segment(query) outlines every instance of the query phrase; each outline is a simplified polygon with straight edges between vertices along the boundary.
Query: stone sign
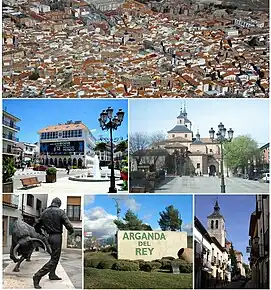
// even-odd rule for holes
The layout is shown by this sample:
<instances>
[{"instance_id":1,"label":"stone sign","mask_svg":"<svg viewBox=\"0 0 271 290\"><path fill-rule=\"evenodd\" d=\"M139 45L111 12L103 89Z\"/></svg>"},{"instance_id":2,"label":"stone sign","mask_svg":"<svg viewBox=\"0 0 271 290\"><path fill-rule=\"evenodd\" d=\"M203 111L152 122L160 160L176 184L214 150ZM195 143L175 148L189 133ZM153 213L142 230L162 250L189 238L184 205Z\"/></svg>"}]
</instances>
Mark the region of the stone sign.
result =
<instances>
[{"instance_id":1,"label":"stone sign","mask_svg":"<svg viewBox=\"0 0 271 290\"><path fill-rule=\"evenodd\" d=\"M187 232L161 231L118 231L117 237L118 239L118 259L126 259L133 260L142 259L146 261L151 261L157 259L161 259L162 257L169 256L176 258L178 258L177 253L182 248L187 248Z\"/></svg>"}]
</instances>

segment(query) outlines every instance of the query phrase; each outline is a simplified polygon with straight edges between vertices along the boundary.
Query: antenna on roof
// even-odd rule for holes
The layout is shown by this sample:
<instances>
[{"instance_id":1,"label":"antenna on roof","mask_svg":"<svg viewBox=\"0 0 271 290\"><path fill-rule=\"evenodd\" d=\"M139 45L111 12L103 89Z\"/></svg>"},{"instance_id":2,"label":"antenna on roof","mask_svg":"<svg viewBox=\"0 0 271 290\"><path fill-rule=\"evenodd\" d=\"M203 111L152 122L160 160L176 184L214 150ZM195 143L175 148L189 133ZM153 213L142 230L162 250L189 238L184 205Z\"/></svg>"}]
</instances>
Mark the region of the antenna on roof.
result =
<instances>
[{"instance_id":1,"label":"antenna on roof","mask_svg":"<svg viewBox=\"0 0 271 290\"><path fill-rule=\"evenodd\" d=\"M182 100L181 103L181 108L180 112L182 113Z\"/></svg>"},{"instance_id":2,"label":"antenna on roof","mask_svg":"<svg viewBox=\"0 0 271 290\"><path fill-rule=\"evenodd\" d=\"M184 113L186 113L186 102L184 100Z\"/></svg>"}]
</instances>

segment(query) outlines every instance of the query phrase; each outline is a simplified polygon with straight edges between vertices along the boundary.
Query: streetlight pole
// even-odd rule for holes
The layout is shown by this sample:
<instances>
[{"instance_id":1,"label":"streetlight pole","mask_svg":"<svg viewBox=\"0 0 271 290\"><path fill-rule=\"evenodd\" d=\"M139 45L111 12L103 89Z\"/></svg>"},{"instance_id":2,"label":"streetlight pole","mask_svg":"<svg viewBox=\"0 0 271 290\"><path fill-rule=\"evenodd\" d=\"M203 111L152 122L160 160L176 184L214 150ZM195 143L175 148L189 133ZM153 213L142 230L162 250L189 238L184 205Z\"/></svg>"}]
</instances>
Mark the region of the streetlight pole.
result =
<instances>
[{"instance_id":1,"label":"streetlight pole","mask_svg":"<svg viewBox=\"0 0 271 290\"><path fill-rule=\"evenodd\" d=\"M225 181L224 174L224 159L223 144L231 141L232 140L234 131L233 131L231 127L228 131L228 138L226 138L226 134L227 130L222 123L221 121L220 124L218 126L218 131L216 134L217 137L215 141L216 141L220 144L221 148L221 166L220 164L221 172L221 193L225 193L226 191ZM214 140L214 136L215 132L213 128L212 128L209 130L210 138L213 142ZM227 175L228 177L228 172Z\"/></svg>"},{"instance_id":2,"label":"streetlight pole","mask_svg":"<svg viewBox=\"0 0 271 290\"><path fill-rule=\"evenodd\" d=\"M121 124L123 120L124 116L124 113L121 108L116 114L117 115L113 117L113 109L109 106L107 110L103 110L100 114L100 118L98 120L100 124L101 129L104 130L109 130L110 134L110 148L111 164L110 185L109 189L109 193L117 193L117 190L115 184L114 165L114 161L113 134L113 130L117 130L117 129Z\"/></svg>"}]
</instances>

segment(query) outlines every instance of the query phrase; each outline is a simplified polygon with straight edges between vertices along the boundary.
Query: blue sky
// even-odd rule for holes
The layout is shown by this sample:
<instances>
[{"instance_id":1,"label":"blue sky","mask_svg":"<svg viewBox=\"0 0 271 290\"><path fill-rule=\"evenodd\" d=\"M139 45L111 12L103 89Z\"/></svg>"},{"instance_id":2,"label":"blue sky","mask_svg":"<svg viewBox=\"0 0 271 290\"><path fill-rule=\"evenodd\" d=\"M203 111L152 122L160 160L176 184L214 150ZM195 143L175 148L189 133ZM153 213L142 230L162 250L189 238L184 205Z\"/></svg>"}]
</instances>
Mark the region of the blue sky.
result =
<instances>
[{"instance_id":1,"label":"blue sky","mask_svg":"<svg viewBox=\"0 0 271 290\"><path fill-rule=\"evenodd\" d=\"M128 100L88 99L78 99L52 100L46 99L38 100L26 99L24 100L15 99L11 100L3 100L3 109L21 119L21 121L17 124L21 129L17 136L22 142L38 142L38 136L37 132L41 129L49 125L55 125L59 123L64 123L69 120L75 121L80 120L91 130L95 137L99 139L100 134L107 138L109 137L109 132L100 130L98 119L101 112L109 106L113 108L116 113L120 107L125 113L124 120L121 126L113 133L113 137L120 137L127 138L128 130Z\"/></svg>"},{"instance_id":2,"label":"blue sky","mask_svg":"<svg viewBox=\"0 0 271 290\"><path fill-rule=\"evenodd\" d=\"M209 131L212 126L216 130L219 123L222 122L227 129L233 128L235 137L239 135L249 135L255 139L261 147L269 141L269 99L185 99L188 116L188 118L192 123L192 130L195 136L198 128L202 137L209 137ZM130 100L129 107L130 132L145 132L150 133L160 131L166 132L173 128L176 124L176 117L179 115L180 109L184 100L176 99L145 99L143 100Z\"/></svg>"},{"instance_id":3,"label":"blue sky","mask_svg":"<svg viewBox=\"0 0 271 290\"><path fill-rule=\"evenodd\" d=\"M91 231L96 237L107 237L115 234L116 230L113 220L116 219L116 202L111 198L115 198L120 202L121 212L121 217L123 217L127 210L130 209L137 214L140 219L144 222L152 226L153 230L161 230L157 221L160 219L159 212L163 211L166 206L172 205L179 210L179 213L183 222L182 230L191 231L192 225L192 195L125 195L127 196L120 195L116 196L112 195L99 195L93 196L85 196L85 218L84 222L85 226L85 231Z\"/></svg>"},{"instance_id":4,"label":"blue sky","mask_svg":"<svg viewBox=\"0 0 271 290\"><path fill-rule=\"evenodd\" d=\"M195 195L195 214L207 230L207 216L213 212L213 208L217 197L220 208L220 213L224 216L226 228L226 238L233 243L234 248L242 252L243 256L244 262L248 263L248 255L246 252L246 248L249 244L249 227L250 217L251 213L255 211L256 207L256 199L255 195L218 195L220 196L212 195Z\"/></svg>"}]
</instances>

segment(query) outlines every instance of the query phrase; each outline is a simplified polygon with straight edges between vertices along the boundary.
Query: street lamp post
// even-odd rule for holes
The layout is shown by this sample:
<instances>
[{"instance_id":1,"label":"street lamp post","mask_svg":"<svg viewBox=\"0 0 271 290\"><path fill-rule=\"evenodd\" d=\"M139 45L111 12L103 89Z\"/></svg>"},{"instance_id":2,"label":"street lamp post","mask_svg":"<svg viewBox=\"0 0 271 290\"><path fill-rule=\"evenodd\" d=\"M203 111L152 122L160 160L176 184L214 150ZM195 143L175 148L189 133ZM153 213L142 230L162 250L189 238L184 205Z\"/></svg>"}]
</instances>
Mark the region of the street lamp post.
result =
<instances>
[{"instance_id":1,"label":"street lamp post","mask_svg":"<svg viewBox=\"0 0 271 290\"><path fill-rule=\"evenodd\" d=\"M113 109L110 107L107 108L109 109L103 110L101 114L100 112L100 117L98 120L100 124L101 129L104 130L109 130L110 134L110 145L111 165L111 169L110 182L109 193L117 193L117 190L115 184L114 166L113 137L113 130L117 130L118 127L121 126L124 117L124 113L121 108L116 114L117 115L113 117Z\"/></svg>"},{"instance_id":2,"label":"street lamp post","mask_svg":"<svg viewBox=\"0 0 271 290\"><path fill-rule=\"evenodd\" d=\"M231 141L232 140L234 131L233 131L231 127L228 131L228 138L226 138L226 134L227 130L222 123L221 121L220 124L218 126L218 131L216 134L217 137L216 140L221 146L221 193L225 193L226 192L225 187L224 170L223 166L224 168L223 161L224 163L223 148L223 144ZM212 128L209 130L210 138L213 142L214 140L214 136L215 132L213 128Z\"/></svg>"}]
</instances>

